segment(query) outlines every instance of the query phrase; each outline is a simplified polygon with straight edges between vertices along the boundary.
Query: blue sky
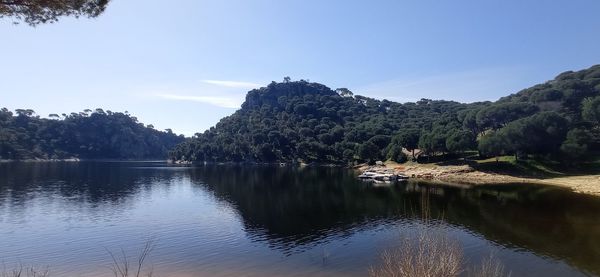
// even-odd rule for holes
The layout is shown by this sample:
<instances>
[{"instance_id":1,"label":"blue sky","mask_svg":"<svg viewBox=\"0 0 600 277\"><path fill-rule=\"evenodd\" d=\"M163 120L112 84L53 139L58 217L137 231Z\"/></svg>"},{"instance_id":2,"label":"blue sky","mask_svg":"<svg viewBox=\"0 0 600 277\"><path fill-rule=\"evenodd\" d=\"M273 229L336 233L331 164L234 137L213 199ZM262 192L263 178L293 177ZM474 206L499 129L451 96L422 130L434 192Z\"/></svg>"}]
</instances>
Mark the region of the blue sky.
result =
<instances>
[{"instance_id":1,"label":"blue sky","mask_svg":"<svg viewBox=\"0 0 600 277\"><path fill-rule=\"evenodd\" d=\"M357 94L403 102L422 98L445 99L466 102L495 99L552 78L560 72L581 69L600 63L600 0L539 1L528 0L386 1L250 0L228 1L181 0L171 1L141 0L113 0L104 14L93 20L64 18L58 23L33 28L26 25L12 25L9 19L0 20L1 54L0 105L10 109L32 108L42 116L99 107L115 111L129 111L143 122L189 135L212 126L222 117L233 113L249 90L286 76L320 82L332 88L347 87Z\"/></svg>"}]
</instances>

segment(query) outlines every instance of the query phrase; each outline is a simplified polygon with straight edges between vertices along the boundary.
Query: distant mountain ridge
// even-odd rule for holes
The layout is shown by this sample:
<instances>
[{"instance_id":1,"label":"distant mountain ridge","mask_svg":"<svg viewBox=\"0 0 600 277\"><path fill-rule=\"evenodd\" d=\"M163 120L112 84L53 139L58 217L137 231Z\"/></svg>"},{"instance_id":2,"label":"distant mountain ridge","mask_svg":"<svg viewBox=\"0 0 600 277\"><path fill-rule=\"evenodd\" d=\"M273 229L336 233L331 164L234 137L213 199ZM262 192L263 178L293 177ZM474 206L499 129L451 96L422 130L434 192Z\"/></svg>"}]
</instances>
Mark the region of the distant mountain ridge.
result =
<instances>
[{"instance_id":1,"label":"distant mountain ridge","mask_svg":"<svg viewBox=\"0 0 600 277\"><path fill-rule=\"evenodd\" d=\"M584 116L584 104L588 102L586 110L594 110L600 99L600 64L585 70L562 73L553 80L521 91L494 102L480 102L467 104L451 101L422 99L414 103L398 103L355 95L346 89L333 90L324 85L303 80L292 82L288 80L281 83L273 82L267 86L249 91L240 109L230 116L224 118L215 126L177 146L170 154L170 159L201 162L288 162L348 164L379 159L407 160L402 148L410 150L420 148L424 156L456 153L468 150L479 150L482 155L491 156L505 154L559 156L564 150L592 152L599 150L596 138L598 123L593 118ZM542 149L524 141L510 142L515 139L534 141L545 141Z\"/></svg>"}]
</instances>

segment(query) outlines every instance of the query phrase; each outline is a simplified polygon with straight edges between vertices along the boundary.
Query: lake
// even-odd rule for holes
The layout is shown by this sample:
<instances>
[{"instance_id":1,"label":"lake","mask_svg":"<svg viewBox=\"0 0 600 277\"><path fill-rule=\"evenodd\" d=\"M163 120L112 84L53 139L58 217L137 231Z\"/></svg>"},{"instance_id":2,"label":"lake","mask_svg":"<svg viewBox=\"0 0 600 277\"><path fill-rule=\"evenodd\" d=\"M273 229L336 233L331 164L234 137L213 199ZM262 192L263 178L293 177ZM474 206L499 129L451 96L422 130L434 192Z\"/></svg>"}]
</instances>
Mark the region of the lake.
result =
<instances>
[{"instance_id":1,"label":"lake","mask_svg":"<svg viewBox=\"0 0 600 277\"><path fill-rule=\"evenodd\" d=\"M49 269L52 276L112 276L110 251L117 254L124 252L132 258L139 253L147 241L153 241L154 247L147 260L158 276L365 276L370 266L378 265L380 253L399 245L401 237L419 227L421 203L427 195L432 218L446 222L448 234L459 241L469 263L479 263L480 259L493 253L515 276L587 276L600 274L600 197L577 194L563 188L522 184L482 187L470 189L416 182L379 187L357 180L355 171L338 168L308 168L245 166L172 166L162 162L98 162L58 163L0 163L0 261L7 269L23 264Z\"/></svg>"}]
</instances>

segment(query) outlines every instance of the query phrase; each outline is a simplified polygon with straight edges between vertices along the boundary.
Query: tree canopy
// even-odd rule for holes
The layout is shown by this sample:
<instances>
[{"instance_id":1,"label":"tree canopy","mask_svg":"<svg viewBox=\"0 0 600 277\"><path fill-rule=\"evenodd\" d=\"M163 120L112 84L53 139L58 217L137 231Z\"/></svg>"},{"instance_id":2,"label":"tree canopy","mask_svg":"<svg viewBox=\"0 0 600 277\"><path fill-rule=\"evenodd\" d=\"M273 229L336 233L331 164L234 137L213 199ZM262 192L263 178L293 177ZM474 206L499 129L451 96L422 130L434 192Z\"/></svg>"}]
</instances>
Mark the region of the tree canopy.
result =
<instances>
[{"instance_id":1,"label":"tree canopy","mask_svg":"<svg viewBox=\"0 0 600 277\"><path fill-rule=\"evenodd\" d=\"M250 91L240 110L222 120L210 129L177 146L170 154L172 159L194 161L219 162L289 162L349 164L380 159L405 160L402 149L409 151L419 149L419 156L431 156L477 150L484 156L509 155L523 156L534 155L558 157L568 152L600 150L600 145L594 139L600 136L598 121L600 102L600 65L585 70L560 74L553 80L502 98L495 102L481 102L466 104L450 101L425 99L412 103L397 103L386 100L378 100L355 94L345 88L333 90L323 85L302 80L297 82L286 77L283 83L272 82L268 86ZM586 136L574 129L589 129Z\"/></svg>"},{"instance_id":2,"label":"tree canopy","mask_svg":"<svg viewBox=\"0 0 600 277\"><path fill-rule=\"evenodd\" d=\"M533 156L576 162L600 151L600 65L585 70L560 74L555 79L492 102L462 103L440 100L422 99L416 102L399 103L357 95L345 88L333 90L324 85L303 80L293 81L286 77L282 83L273 82L267 86L249 91L240 109L231 115L222 119L213 127L186 140L169 130L158 131L151 125L144 125L127 113L115 113L99 109L67 114L51 114L46 118L39 118L32 109L0 110L0 159L57 158L69 157L130 159L163 157L167 151L170 159L199 162L322 163L345 165L389 159L401 162L408 160L405 153L412 152L413 160L477 150L482 157L514 155L518 158Z\"/></svg>"},{"instance_id":3,"label":"tree canopy","mask_svg":"<svg viewBox=\"0 0 600 277\"><path fill-rule=\"evenodd\" d=\"M60 116L52 113L47 119L36 116L34 111L29 109L17 109L14 113L3 107L0 111L0 159L53 159L72 158L105 159L133 159L166 158L168 150L185 140L183 136L179 136L169 131L159 131L151 127L138 122L136 118L125 113L106 111L97 108L94 112L88 110L78 113L64 114Z\"/></svg>"},{"instance_id":4,"label":"tree canopy","mask_svg":"<svg viewBox=\"0 0 600 277\"><path fill-rule=\"evenodd\" d=\"M96 17L103 13L110 0L0 0L0 18L7 17L13 18L15 23L22 21L32 26L45 23L53 23L58 21L60 17L66 16L83 17L87 17L91 18Z\"/></svg>"},{"instance_id":5,"label":"tree canopy","mask_svg":"<svg viewBox=\"0 0 600 277\"><path fill-rule=\"evenodd\" d=\"M468 105L450 101L438 101L424 100L418 103L401 104L383 100L382 101L350 93L347 89L338 89L337 92L321 84L304 81L294 81L288 80L281 83L273 82L266 87L250 91L247 95L242 107L232 115L222 119L216 126L196 136L187 142L177 146L171 154L172 158L194 161L225 162L292 162L348 164L358 160L368 160L385 159L390 150L388 146L392 143L392 137L400 131L410 127L413 131L406 147L416 147L419 132L430 127L436 119L447 117L453 118L458 111L463 109ZM396 157L402 156L395 150Z\"/></svg>"},{"instance_id":6,"label":"tree canopy","mask_svg":"<svg viewBox=\"0 0 600 277\"><path fill-rule=\"evenodd\" d=\"M583 104L582 115L583 119L588 121L595 125L595 126L599 126L600 124L600 96L596 96L598 97L588 98L584 99Z\"/></svg>"}]
</instances>

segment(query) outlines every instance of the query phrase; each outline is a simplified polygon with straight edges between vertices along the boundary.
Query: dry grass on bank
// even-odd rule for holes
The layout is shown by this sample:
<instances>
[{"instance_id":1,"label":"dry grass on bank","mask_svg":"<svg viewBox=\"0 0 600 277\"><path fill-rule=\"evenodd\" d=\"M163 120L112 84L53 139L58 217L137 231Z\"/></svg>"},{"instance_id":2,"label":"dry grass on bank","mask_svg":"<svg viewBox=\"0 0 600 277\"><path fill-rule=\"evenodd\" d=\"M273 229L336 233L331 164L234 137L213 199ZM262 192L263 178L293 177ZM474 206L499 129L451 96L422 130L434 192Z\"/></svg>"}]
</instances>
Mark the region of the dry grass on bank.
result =
<instances>
[{"instance_id":1,"label":"dry grass on bank","mask_svg":"<svg viewBox=\"0 0 600 277\"><path fill-rule=\"evenodd\" d=\"M480 277L501 277L510 276L510 273L506 273L503 265L492 255L482 260L481 264L475 266L467 267L462 248L457 240L447 235L442 226L428 225L424 225L421 229L416 237L407 237L403 238L400 246L396 249L385 251L381 256L380 265L371 268L369 272L369 276L376 277L411 277L415 276L430 277L455 277L459 276Z\"/></svg>"},{"instance_id":2,"label":"dry grass on bank","mask_svg":"<svg viewBox=\"0 0 600 277\"><path fill-rule=\"evenodd\" d=\"M22 265L15 269L9 270L8 271L5 267L1 273L0 271L0 277L48 277L50 276L49 271L48 269L44 269L40 270L33 267L28 267L26 268Z\"/></svg>"},{"instance_id":3,"label":"dry grass on bank","mask_svg":"<svg viewBox=\"0 0 600 277\"><path fill-rule=\"evenodd\" d=\"M154 248L154 241L150 239L144 245L141 252L135 259L131 259L122 248L119 254L115 254L111 251L106 249L112 260L112 264L108 267L112 272L115 277L153 277L153 268L146 269L146 260ZM50 277L50 272L48 269L40 270L33 267L25 267L21 265L14 269L8 270L5 265L4 268L0 273L0 277Z\"/></svg>"},{"instance_id":4,"label":"dry grass on bank","mask_svg":"<svg viewBox=\"0 0 600 277\"><path fill-rule=\"evenodd\" d=\"M407 237L402 239L402 245L397 249L384 252L381 257L382 261L382 265L376 268L371 269L370 276L387 277L421 276L426 277L445 277L458 276L463 270L463 260L462 249L456 240L450 238L437 230L424 230L415 237Z\"/></svg>"},{"instance_id":5,"label":"dry grass on bank","mask_svg":"<svg viewBox=\"0 0 600 277\"><path fill-rule=\"evenodd\" d=\"M369 270L369 276L376 277L455 277L459 276L480 277L500 277L511 276L506 273L503 265L492 255L482 260L481 264L474 266L467 267L467 261L465 261L463 249L458 240L448 234L446 225L443 220L430 221L430 215L428 195L423 193L421 203L421 219L415 231L401 236L401 243L397 248L385 251L381 254L380 265L373 267Z\"/></svg>"},{"instance_id":6,"label":"dry grass on bank","mask_svg":"<svg viewBox=\"0 0 600 277\"><path fill-rule=\"evenodd\" d=\"M128 257L123 249L121 249L121 254L119 257L109 250L107 250L112 259L113 264L109 267L115 277L143 277L141 276L149 277L153 277L153 270L152 268L148 270L144 273L145 263L147 258L154 248L154 240L147 240L142 250L136 260L132 263L129 257Z\"/></svg>"},{"instance_id":7,"label":"dry grass on bank","mask_svg":"<svg viewBox=\"0 0 600 277\"><path fill-rule=\"evenodd\" d=\"M560 172L557 168L533 160L516 162L513 157L499 157L499 163L494 159L480 160L473 162L476 164L467 164L463 161L454 164L444 163L423 163L408 162L403 164L387 161L384 166L374 166L362 165L356 168L360 171L371 170L392 170L398 174L402 174L413 178L437 181L448 184L460 184L471 186L493 184L504 184L527 183L560 186L569 188L576 192L600 196L600 162L590 163L581 166L581 172Z\"/></svg>"},{"instance_id":8,"label":"dry grass on bank","mask_svg":"<svg viewBox=\"0 0 600 277\"><path fill-rule=\"evenodd\" d=\"M467 276L472 277L491 277L510 276L511 273L507 274L503 265L502 265L491 253L489 257L483 259L480 265L470 268L467 272Z\"/></svg>"}]
</instances>

